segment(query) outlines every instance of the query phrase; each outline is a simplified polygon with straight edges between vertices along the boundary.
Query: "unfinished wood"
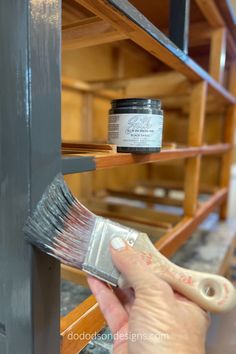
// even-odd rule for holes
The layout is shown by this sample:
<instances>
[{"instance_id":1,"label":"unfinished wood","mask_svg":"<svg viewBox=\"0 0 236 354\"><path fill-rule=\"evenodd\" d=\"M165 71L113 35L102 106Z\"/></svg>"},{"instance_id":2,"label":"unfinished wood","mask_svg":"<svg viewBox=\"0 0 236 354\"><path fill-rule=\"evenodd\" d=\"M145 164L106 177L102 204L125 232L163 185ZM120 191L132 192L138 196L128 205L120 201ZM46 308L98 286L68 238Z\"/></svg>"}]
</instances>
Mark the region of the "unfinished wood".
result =
<instances>
[{"instance_id":1,"label":"unfinished wood","mask_svg":"<svg viewBox=\"0 0 236 354\"><path fill-rule=\"evenodd\" d=\"M230 65L229 74L229 90L235 97L236 95L236 60L232 60L234 61L231 61Z\"/></svg>"},{"instance_id":2,"label":"unfinished wood","mask_svg":"<svg viewBox=\"0 0 236 354\"><path fill-rule=\"evenodd\" d=\"M91 83L91 87L93 91L108 89L112 90L123 89L125 96L130 97L160 97L170 95L178 95L187 94L189 91L191 86L189 82L183 75L173 71L168 72L163 72L145 77L135 78L131 79L117 80L111 80L104 82Z\"/></svg>"},{"instance_id":3,"label":"unfinished wood","mask_svg":"<svg viewBox=\"0 0 236 354\"><path fill-rule=\"evenodd\" d=\"M224 141L230 144L231 143L232 144L233 143L235 127L236 119L236 106L232 106L228 108L228 110L227 115L225 120L224 133ZM228 162L228 163L222 166L221 186L225 188L228 184L229 178L230 160L230 158ZM231 157L232 150L231 148L228 152L223 155L223 160L226 156ZM228 159L229 158L225 159L228 160Z\"/></svg>"},{"instance_id":4,"label":"unfinished wood","mask_svg":"<svg viewBox=\"0 0 236 354\"><path fill-rule=\"evenodd\" d=\"M82 96L82 102L80 118L81 122L81 136L88 141L92 141L93 121L93 95L90 93L83 93ZM92 194L92 175L91 173L87 173L85 174L81 174L80 177L80 198L89 198Z\"/></svg>"},{"instance_id":5,"label":"unfinished wood","mask_svg":"<svg viewBox=\"0 0 236 354\"><path fill-rule=\"evenodd\" d=\"M89 287L88 286L86 275L84 272L76 268L71 267L67 265L62 264L61 267L61 278L68 281L81 285L85 287Z\"/></svg>"},{"instance_id":6,"label":"unfinished wood","mask_svg":"<svg viewBox=\"0 0 236 354\"><path fill-rule=\"evenodd\" d=\"M111 154L108 156L99 156L95 157L96 161L96 168L98 169L114 167L124 165L137 164L150 163L152 162L177 159L197 155L198 151L192 148L190 149L178 149L168 150L164 150L163 149L161 153L157 153L145 155L123 154L118 153L113 155Z\"/></svg>"},{"instance_id":7,"label":"unfinished wood","mask_svg":"<svg viewBox=\"0 0 236 354\"><path fill-rule=\"evenodd\" d=\"M120 45L117 45L112 48L112 54L114 70L114 78L117 79L122 79L125 75L125 57L124 52L121 47Z\"/></svg>"},{"instance_id":8,"label":"unfinished wood","mask_svg":"<svg viewBox=\"0 0 236 354\"><path fill-rule=\"evenodd\" d=\"M227 195L228 191L227 188L223 188L217 192L206 202L201 205L198 209L194 217L185 217L169 232L158 241L155 245L161 252L163 254L168 257L172 256L178 249L182 245L183 245L192 233L201 222L205 219L208 214L216 209L220 204L226 200Z\"/></svg>"},{"instance_id":9,"label":"unfinished wood","mask_svg":"<svg viewBox=\"0 0 236 354\"><path fill-rule=\"evenodd\" d=\"M170 229L172 228L172 224L160 220L154 219L146 219L143 217L137 216L130 214L123 214L110 211L101 211L97 213L103 217L111 219L118 219L124 221L140 223L141 224L150 226L157 227L165 229Z\"/></svg>"},{"instance_id":10,"label":"unfinished wood","mask_svg":"<svg viewBox=\"0 0 236 354\"><path fill-rule=\"evenodd\" d=\"M183 95L179 96L168 96L162 97L162 105L163 107L165 112L172 112L180 114L185 117L188 118L190 113L189 96ZM210 114L214 113L214 115L217 114L221 113L225 111L226 105L218 98L209 95L207 98L206 111L206 113Z\"/></svg>"},{"instance_id":11,"label":"unfinished wood","mask_svg":"<svg viewBox=\"0 0 236 354\"><path fill-rule=\"evenodd\" d=\"M62 25L65 25L70 24L79 20L82 19L89 18L87 17L93 16L93 14L85 8L79 5L79 4L72 0L63 0L62 3Z\"/></svg>"},{"instance_id":12,"label":"unfinished wood","mask_svg":"<svg viewBox=\"0 0 236 354\"><path fill-rule=\"evenodd\" d=\"M94 46L111 42L123 40L128 37L115 29L108 23L101 19L96 16L83 19L76 22L62 27L62 50L68 50Z\"/></svg>"},{"instance_id":13,"label":"unfinished wood","mask_svg":"<svg viewBox=\"0 0 236 354\"><path fill-rule=\"evenodd\" d=\"M236 37L236 29L235 27L236 23L236 19L235 15L232 16L231 6L229 4L229 0L215 0L221 13L224 18L224 20L229 31L235 39ZM233 1L235 0L231 0Z\"/></svg>"},{"instance_id":14,"label":"unfinished wood","mask_svg":"<svg viewBox=\"0 0 236 354\"><path fill-rule=\"evenodd\" d=\"M161 221L169 224L174 225L180 220L181 216L161 211L155 208L155 209L149 207L147 208L141 207L137 207L119 203L111 202L106 201L106 194L102 197L98 198L99 197L93 198L85 203L88 208L97 214L102 211L107 212L113 212L119 214L124 214L133 215L138 218L145 218L151 220L161 220Z\"/></svg>"},{"instance_id":15,"label":"unfinished wood","mask_svg":"<svg viewBox=\"0 0 236 354\"><path fill-rule=\"evenodd\" d=\"M126 58L127 58L127 56L131 57L135 62L139 62L140 64L141 65L150 68L150 71L153 72L157 71L160 64L150 53L144 50L134 42L129 40L124 40L113 44L114 47L119 47L119 48ZM132 68L129 68L129 72L130 70ZM133 74L132 76L129 77L133 77ZM127 72L126 75L127 77Z\"/></svg>"},{"instance_id":16,"label":"unfinished wood","mask_svg":"<svg viewBox=\"0 0 236 354\"><path fill-rule=\"evenodd\" d=\"M210 41L215 29L208 24L208 23L204 21L200 21L202 22L191 23L189 30L189 48L199 47L202 46L210 44ZM236 51L236 44L233 37L229 31L226 31L226 43L227 41L226 49L228 57L232 59L235 57ZM168 29L161 29L161 30L164 34L168 36Z\"/></svg>"},{"instance_id":17,"label":"unfinished wood","mask_svg":"<svg viewBox=\"0 0 236 354\"><path fill-rule=\"evenodd\" d=\"M82 101L82 97L77 92L73 91L67 91L63 90L62 95L62 114L61 127L62 139L69 140L69 139L76 140L81 139L82 128L82 124L81 120L77 118L81 113ZM67 184L69 182L70 187L75 195L78 196L81 190L80 185L81 175L65 176Z\"/></svg>"},{"instance_id":18,"label":"unfinished wood","mask_svg":"<svg viewBox=\"0 0 236 354\"><path fill-rule=\"evenodd\" d=\"M189 127L188 138L188 144L191 146L201 146L202 142L204 121L205 115L206 98L207 92L207 84L204 82L200 82L194 86L191 96L190 109ZM199 189L200 167L201 158L202 157L198 156L193 158L187 159L185 163L185 176L184 189L185 193L184 206L185 216L192 216L195 214L197 207L198 193Z\"/></svg>"},{"instance_id":19,"label":"unfinished wood","mask_svg":"<svg viewBox=\"0 0 236 354\"><path fill-rule=\"evenodd\" d=\"M184 188L184 182L182 181L160 180L145 180L141 181L138 181L137 186L138 187L140 186L148 189L149 188L153 189L154 190L158 188L166 190L168 192L172 190L182 191ZM200 191L203 193L215 193L218 189L219 188L209 185L201 185L200 187Z\"/></svg>"},{"instance_id":20,"label":"unfinished wood","mask_svg":"<svg viewBox=\"0 0 236 354\"><path fill-rule=\"evenodd\" d=\"M162 150L161 153L157 153L141 155L133 154L124 154L118 153L114 154L110 154L106 156L95 156L96 166L97 169L108 168L125 165L149 163L159 161L164 161L188 157L197 155L200 149L192 148L182 148L184 149L178 148L180 149L170 149Z\"/></svg>"},{"instance_id":21,"label":"unfinished wood","mask_svg":"<svg viewBox=\"0 0 236 354\"><path fill-rule=\"evenodd\" d=\"M224 18L222 13L221 13L214 0L196 0L196 1L204 16L212 28L216 29L223 28L227 28L227 26ZM228 29L226 38L227 42L227 52L232 59L235 55L236 51L236 44L234 38L232 34ZM218 1L222 3L222 0Z\"/></svg>"},{"instance_id":22,"label":"unfinished wood","mask_svg":"<svg viewBox=\"0 0 236 354\"><path fill-rule=\"evenodd\" d=\"M226 61L226 31L223 27L219 29L215 30L212 35L211 41L210 58L210 63L209 67L210 71L210 75L217 81L221 84L223 85L224 81L225 59Z\"/></svg>"},{"instance_id":23,"label":"unfinished wood","mask_svg":"<svg viewBox=\"0 0 236 354\"><path fill-rule=\"evenodd\" d=\"M191 23L189 30L189 46L192 47L203 45L210 43L211 36L212 34L212 30L209 26L209 24L204 21L200 22L194 23Z\"/></svg>"},{"instance_id":24,"label":"unfinished wood","mask_svg":"<svg viewBox=\"0 0 236 354\"><path fill-rule=\"evenodd\" d=\"M87 344L93 336L101 330L105 325L105 320L98 306L94 297L90 295L90 297L72 311L66 316L61 318L61 327L60 331L61 341L61 354L76 354L82 350ZM83 336L84 333L87 336Z\"/></svg>"},{"instance_id":25,"label":"unfinished wood","mask_svg":"<svg viewBox=\"0 0 236 354\"><path fill-rule=\"evenodd\" d=\"M236 126L236 106L233 106L229 107L225 121L224 132L224 141L232 144L234 139L234 133ZM223 187L227 187L229 184L230 177L230 173L232 158L232 149L231 149L222 156L221 172L220 179L220 186ZM227 217L227 199L222 206L220 212L221 218L224 219Z\"/></svg>"},{"instance_id":26,"label":"unfinished wood","mask_svg":"<svg viewBox=\"0 0 236 354\"><path fill-rule=\"evenodd\" d=\"M201 146L203 133L205 113L206 102L207 90L207 86L206 82L201 82L197 84L196 83L191 93L190 106L189 131L188 132L188 145L191 146L197 146L197 147Z\"/></svg>"},{"instance_id":27,"label":"unfinished wood","mask_svg":"<svg viewBox=\"0 0 236 354\"><path fill-rule=\"evenodd\" d=\"M236 96L236 60L234 60L230 63L229 76L229 89L231 93L235 96ZM234 136L232 142L233 146L232 159L232 163L236 163L236 128L235 126L234 132Z\"/></svg>"},{"instance_id":28,"label":"unfinished wood","mask_svg":"<svg viewBox=\"0 0 236 354\"><path fill-rule=\"evenodd\" d=\"M123 96L121 92L117 92L115 93L111 91L106 90L94 91L89 84L83 81L76 79L66 77L62 76L62 88L65 89L78 91L80 93L85 92L89 92L93 94L95 96L109 100L115 99Z\"/></svg>"},{"instance_id":29,"label":"unfinished wood","mask_svg":"<svg viewBox=\"0 0 236 354\"><path fill-rule=\"evenodd\" d=\"M62 77L62 88L65 88L77 90L83 92L91 92L91 89L89 84L83 81L76 79L76 80L72 78L66 77Z\"/></svg>"},{"instance_id":30,"label":"unfinished wood","mask_svg":"<svg viewBox=\"0 0 236 354\"><path fill-rule=\"evenodd\" d=\"M130 191L122 190L118 190L108 189L106 190L109 196L115 196L119 198L123 198L128 199L142 201L149 204L160 204L174 206L182 206L183 202L183 201L171 198L165 197L158 197L151 195L143 194Z\"/></svg>"},{"instance_id":31,"label":"unfinished wood","mask_svg":"<svg viewBox=\"0 0 236 354\"><path fill-rule=\"evenodd\" d=\"M222 97L227 101L234 103L236 100L232 95L213 79L198 65L181 51L165 36L142 15L127 2L123 3L116 0L111 1L115 6L103 0L97 0L96 3L91 0L75 0L79 3L84 6L95 14L109 22L116 28L127 35L132 40L169 66L185 75L192 80L198 81L202 79L208 82L211 90Z\"/></svg>"},{"instance_id":32,"label":"unfinished wood","mask_svg":"<svg viewBox=\"0 0 236 354\"><path fill-rule=\"evenodd\" d=\"M230 144L224 143L226 144L221 144L207 145L203 145L201 149L200 147L201 153L201 155L219 155L231 150L232 148L232 144Z\"/></svg>"},{"instance_id":33,"label":"unfinished wood","mask_svg":"<svg viewBox=\"0 0 236 354\"><path fill-rule=\"evenodd\" d=\"M155 153L142 155L126 153L106 153L102 152L92 153L91 150L83 153L77 151L72 154L70 153L65 154L66 158L75 157L85 156L92 157L94 160L96 165L96 169L104 169L127 165L138 164L142 164L165 161L183 159L192 157L196 157L198 155L212 155L216 154L219 155L229 150L232 146L229 144L217 144L215 145L207 145L200 147L190 147L171 149L164 149L159 153ZM75 171L70 173L77 173ZM79 164L79 158L78 161Z\"/></svg>"},{"instance_id":34,"label":"unfinished wood","mask_svg":"<svg viewBox=\"0 0 236 354\"><path fill-rule=\"evenodd\" d=\"M195 1L206 19L207 19L208 23L214 28L224 27L224 21L216 5L214 0L195 0Z\"/></svg>"},{"instance_id":35,"label":"unfinished wood","mask_svg":"<svg viewBox=\"0 0 236 354\"><path fill-rule=\"evenodd\" d=\"M117 146L115 145L104 143L83 142L74 142L70 141L70 142L63 141L62 144L62 152L65 153L70 153L74 152L74 153L82 151L92 151L97 152L95 151L106 152L111 152L116 153L117 149Z\"/></svg>"},{"instance_id":36,"label":"unfinished wood","mask_svg":"<svg viewBox=\"0 0 236 354\"><path fill-rule=\"evenodd\" d=\"M190 216L191 216L195 215L198 205L199 180L200 178L200 165L201 161L199 156L197 157L186 160L185 173L185 184L184 188L185 194L184 205L184 209L185 215Z\"/></svg>"}]
</instances>

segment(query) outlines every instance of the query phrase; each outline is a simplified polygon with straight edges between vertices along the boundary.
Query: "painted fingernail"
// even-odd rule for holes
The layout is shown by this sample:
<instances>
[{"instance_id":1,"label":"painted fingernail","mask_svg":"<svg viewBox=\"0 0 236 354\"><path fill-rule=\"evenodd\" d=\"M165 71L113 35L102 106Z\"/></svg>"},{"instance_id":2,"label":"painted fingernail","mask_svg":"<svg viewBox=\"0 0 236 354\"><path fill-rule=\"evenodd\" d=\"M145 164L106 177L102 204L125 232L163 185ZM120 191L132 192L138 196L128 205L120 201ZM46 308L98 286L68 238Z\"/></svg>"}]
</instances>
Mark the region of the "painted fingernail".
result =
<instances>
[{"instance_id":1,"label":"painted fingernail","mask_svg":"<svg viewBox=\"0 0 236 354\"><path fill-rule=\"evenodd\" d=\"M118 251L119 251L125 248L126 246L126 245L123 239L119 237L116 237L111 240L111 244L112 248Z\"/></svg>"}]
</instances>

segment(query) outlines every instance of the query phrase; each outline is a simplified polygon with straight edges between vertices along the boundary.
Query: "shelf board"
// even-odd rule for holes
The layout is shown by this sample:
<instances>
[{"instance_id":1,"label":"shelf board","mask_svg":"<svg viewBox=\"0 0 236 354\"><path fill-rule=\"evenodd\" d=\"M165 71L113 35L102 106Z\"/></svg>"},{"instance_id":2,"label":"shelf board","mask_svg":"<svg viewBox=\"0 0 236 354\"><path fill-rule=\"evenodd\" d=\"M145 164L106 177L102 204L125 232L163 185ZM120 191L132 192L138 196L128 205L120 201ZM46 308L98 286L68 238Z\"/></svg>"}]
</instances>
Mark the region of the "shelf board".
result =
<instances>
[{"instance_id":1,"label":"shelf board","mask_svg":"<svg viewBox=\"0 0 236 354\"><path fill-rule=\"evenodd\" d=\"M93 156L81 156L75 155L77 156L72 155L72 156L63 155L61 163L62 167L62 172L64 175L68 174L79 173L83 172L92 171L96 169L96 165Z\"/></svg>"},{"instance_id":2,"label":"shelf board","mask_svg":"<svg viewBox=\"0 0 236 354\"><path fill-rule=\"evenodd\" d=\"M94 296L89 296L85 301L74 309L67 315L61 318L60 332L61 342L61 353L67 353L74 354L80 352L86 345L90 341L88 338L97 333L104 327L106 323L104 318L101 312ZM84 331L87 335L83 338L79 339L73 334L78 334ZM70 338L70 334L72 335L72 339Z\"/></svg>"},{"instance_id":3,"label":"shelf board","mask_svg":"<svg viewBox=\"0 0 236 354\"><path fill-rule=\"evenodd\" d=\"M73 348L75 353L82 349L87 344L83 341L82 346L79 340L68 341L68 332L80 333L83 333L85 329L91 334L99 331L105 325L103 316L99 310L97 303L93 296L91 296L66 316L61 319L61 349ZM195 217L185 217L164 236L154 245L165 255L170 257L191 235L194 229L203 221L205 217L217 207L226 199L228 191L227 188L223 188L210 197L208 201L202 204L198 209ZM82 279L85 274L78 270L78 277ZM73 273L73 278L77 275ZM70 272L70 269L66 270Z\"/></svg>"},{"instance_id":4,"label":"shelf board","mask_svg":"<svg viewBox=\"0 0 236 354\"><path fill-rule=\"evenodd\" d=\"M127 36L113 28L110 24L96 16L78 20L77 22L62 26L62 50L68 50L82 48L96 45L108 43L116 41L123 40L127 38Z\"/></svg>"},{"instance_id":5,"label":"shelf board","mask_svg":"<svg viewBox=\"0 0 236 354\"><path fill-rule=\"evenodd\" d=\"M203 203L198 209L194 217L185 217L170 231L166 233L166 235L161 238L155 245L165 256L169 257L173 255L186 241L199 224L204 220L209 213L210 213L223 202L226 200L228 192L228 188L222 188L210 197L207 202Z\"/></svg>"},{"instance_id":6,"label":"shelf board","mask_svg":"<svg viewBox=\"0 0 236 354\"><path fill-rule=\"evenodd\" d=\"M196 81L205 80L209 85L209 89L210 89L225 100L232 104L236 104L236 97L234 96L215 80L202 68L190 58L172 42L159 30L141 13L130 3L128 1L110 0L106 1L102 0L98 0L95 2L92 0L76 0L76 2L80 4L95 14L109 23L122 33L126 35L130 39L170 67L183 74L191 80Z\"/></svg>"},{"instance_id":7,"label":"shelf board","mask_svg":"<svg viewBox=\"0 0 236 354\"><path fill-rule=\"evenodd\" d=\"M90 152L92 151L70 154L65 154L62 158L62 170L63 174L70 174L75 173L116 167L135 164L139 164L152 163L160 161L164 161L194 157L198 155L206 155L221 154L230 150L232 146L229 144L217 144L213 145L207 145L199 147L189 147L169 149L163 149L160 153L144 154L116 153L112 152Z\"/></svg>"}]
</instances>

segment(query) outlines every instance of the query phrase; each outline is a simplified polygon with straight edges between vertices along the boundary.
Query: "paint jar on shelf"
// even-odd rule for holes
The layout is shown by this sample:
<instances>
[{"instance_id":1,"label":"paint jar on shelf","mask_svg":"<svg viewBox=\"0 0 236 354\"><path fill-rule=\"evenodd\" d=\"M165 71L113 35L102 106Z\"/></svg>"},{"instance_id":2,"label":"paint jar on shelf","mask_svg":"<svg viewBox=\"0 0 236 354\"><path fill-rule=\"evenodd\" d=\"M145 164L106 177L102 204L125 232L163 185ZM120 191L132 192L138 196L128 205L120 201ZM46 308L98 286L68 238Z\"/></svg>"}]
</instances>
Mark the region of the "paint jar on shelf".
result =
<instances>
[{"instance_id":1,"label":"paint jar on shelf","mask_svg":"<svg viewBox=\"0 0 236 354\"><path fill-rule=\"evenodd\" d=\"M108 142L117 146L117 152L143 154L161 152L163 127L163 112L161 108L161 101L157 99L135 98L129 98L125 99L111 100L111 108L109 111L108 136Z\"/></svg>"}]
</instances>

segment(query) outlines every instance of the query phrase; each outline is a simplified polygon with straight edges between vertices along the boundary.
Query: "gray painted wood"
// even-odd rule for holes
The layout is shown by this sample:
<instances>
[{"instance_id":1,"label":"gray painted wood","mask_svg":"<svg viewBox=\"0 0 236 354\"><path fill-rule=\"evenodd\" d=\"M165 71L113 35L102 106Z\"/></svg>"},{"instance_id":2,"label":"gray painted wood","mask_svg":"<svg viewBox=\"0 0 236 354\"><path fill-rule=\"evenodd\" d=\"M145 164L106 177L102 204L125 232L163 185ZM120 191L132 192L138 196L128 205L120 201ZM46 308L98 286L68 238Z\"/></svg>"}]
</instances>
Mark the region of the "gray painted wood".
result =
<instances>
[{"instance_id":1,"label":"gray painted wood","mask_svg":"<svg viewBox=\"0 0 236 354\"><path fill-rule=\"evenodd\" d=\"M61 168L60 147L60 2L56 0L52 1L16 0L7 1L0 1L0 41L1 45L0 66L1 83L0 88L0 241L0 321L6 328L6 335L0 335L0 354L59 354L59 328L60 270L58 262L34 249L25 242L22 229L27 217L38 201L44 189Z\"/></svg>"},{"instance_id":2,"label":"gray painted wood","mask_svg":"<svg viewBox=\"0 0 236 354\"><path fill-rule=\"evenodd\" d=\"M188 61L188 56L180 49L166 36L154 25L137 9L127 0L106 0L110 5L114 7L125 16L129 18L158 42L166 48L178 58L184 62Z\"/></svg>"},{"instance_id":3,"label":"gray painted wood","mask_svg":"<svg viewBox=\"0 0 236 354\"><path fill-rule=\"evenodd\" d=\"M170 34L169 36L171 40L172 41L185 53L187 54L188 50L189 25L190 0L171 0L170 3L170 23L169 30Z\"/></svg>"},{"instance_id":4,"label":"gray painted wood","mask_svg":"<svg viewBox=\"0 0 236 354\"><path fill-rule=\"evenodd\" d=\"M2 337L0 334L0 352L1 354L5 354L6 352L6 344L5 337Z\"/></svg>"},{"instance_id":5,"label":"gray painted wood","mask_svg":"<svg viewBox=\"0 0 236 354\"><path fill-rule=\"evenodd\" d=\"M93 157L89 156L64 156L62 159L62 171L64 175L69 174L82 172L95 170L96 169L96 165L95 160Z\"/></svg>"}]
</instances>

